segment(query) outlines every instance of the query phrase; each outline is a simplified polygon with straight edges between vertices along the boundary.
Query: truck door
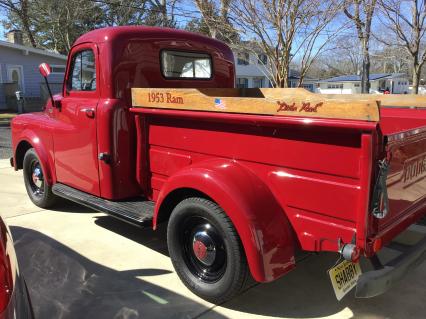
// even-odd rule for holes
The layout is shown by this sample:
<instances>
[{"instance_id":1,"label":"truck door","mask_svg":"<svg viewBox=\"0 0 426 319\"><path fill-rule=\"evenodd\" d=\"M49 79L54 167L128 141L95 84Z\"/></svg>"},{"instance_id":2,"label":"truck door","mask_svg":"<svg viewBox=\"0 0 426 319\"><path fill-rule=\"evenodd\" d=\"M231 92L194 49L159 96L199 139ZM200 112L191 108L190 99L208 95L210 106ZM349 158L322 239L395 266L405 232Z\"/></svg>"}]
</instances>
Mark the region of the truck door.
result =
<instances>
[{"instance_id":1,"label":"truck door","mask_svg":"<svg viewBox=\"0 0 426 319\"><path fill-rule=\"evenodd\" d=\"M96 112L100 94L97 82L99 78L98 57L98 51L95 44L87 43L74 47L70 53L63 91L63 97L60 108L55 110L55 116L58 121L58 128L53 137L54 141L56 174L58 182L62 183L88 193L100 196L98 168L96 123Z\"/></svg>"}]
</instances>

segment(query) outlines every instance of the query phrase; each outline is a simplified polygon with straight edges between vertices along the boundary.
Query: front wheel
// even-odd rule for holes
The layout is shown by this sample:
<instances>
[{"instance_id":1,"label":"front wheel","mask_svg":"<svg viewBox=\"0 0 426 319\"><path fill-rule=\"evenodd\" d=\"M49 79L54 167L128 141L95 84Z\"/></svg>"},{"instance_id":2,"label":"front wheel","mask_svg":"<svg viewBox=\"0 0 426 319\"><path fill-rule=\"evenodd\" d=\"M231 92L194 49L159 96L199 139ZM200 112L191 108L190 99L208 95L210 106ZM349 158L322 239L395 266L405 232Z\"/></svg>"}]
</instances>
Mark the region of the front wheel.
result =
<instances>
[{"instance_id":1,"label":"front wheel","mask_svg":"<svg viewBox=\"0 0 426 319\"><path fill-rule=\"evenodd\" d=\"M194 293L204 299L217 304L227 301L240 292L244 287L249 273L244 251L237 233L232 223L219 205L205 198L188 198L179 203L173 210L168 224L167 237L169 253L176 272L185 285Z\"/></svg>"},{"instance_id":2,"label":"front wheel","mask_svg":"<svg viewBox=\"0 0 426 319\"><path fill-rule=\"evenodd\" d=\"M47 208L51 207L55 204L57 197L52 193L51 188L45 180L44 175L40 161L34 149L30 148L26 153L24 157L23 164L23 171L24 181L27 193L32 202L37 206L43 208Z\"/></svg>"}]
</instances>

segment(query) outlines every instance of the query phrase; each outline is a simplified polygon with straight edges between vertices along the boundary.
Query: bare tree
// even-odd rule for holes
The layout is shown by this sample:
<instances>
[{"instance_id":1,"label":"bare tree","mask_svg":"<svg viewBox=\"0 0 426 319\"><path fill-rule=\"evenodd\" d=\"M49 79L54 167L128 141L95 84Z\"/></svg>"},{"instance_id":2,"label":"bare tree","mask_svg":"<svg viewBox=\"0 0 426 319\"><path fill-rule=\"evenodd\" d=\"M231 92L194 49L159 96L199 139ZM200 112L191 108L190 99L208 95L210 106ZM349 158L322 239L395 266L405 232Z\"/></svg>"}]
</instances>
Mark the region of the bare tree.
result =
<instances>
[{"instance_id":1,"label":"bare tree","mask_svg":"<svg viewBox=\"0 0 426 319\"><path fill-rule=\"evenodd\" d=\"M369 49L371 34L371 27L374 14L376 8L377 0L349 0L344 9L345 14L354 24L357 31L358 38L361 45L363 56L363 61L361 77L361 93L369 93L370 87L370 83L369 79L370 73L370 54Z\"/></svg>"},{"instance_id":2,"label":"bare tree","mask_svg":"<svg viewBox=\"0 0 426 319\"><path fill-rule=\"evenodd\" d=\"M326 58L321 58L321 62L334 71L336 75L357 74L357 75L361 74L363 61L363 56L357 38L350 36L345 35L337 38L335 42L335 47L332 52L330 52Z\"/></svg>"},{"instance_id":3,"label":"bare tree","mask_svg":"<svg viewBox=\"0 0 426 319\"><path fill-rule=\"evenodd\" d=\"M175 27L174 12L175 4L180 0L71 0L63 1L58 6L58 0L0 0L0 8L6 13L3 22L7 29L16 28L23 30L26 38L33 46L52 50L65 54L69 51L74 41L84 33L100 27L122 25L137 25L142 24Z\"/></svg>"},{"instance_id":4,"label":"bare tree","mask_svg":"<svg viewBox=\"0 0 426 319\"><path fill-rule=\"evenodd\" d=\"M29 11L30 0L19 0L15 1L11 0L0 0L0 8L7 10L5 11L14 15L19 19L22 26L24 32L30 43L33 47L37 46L34 36L33 30L31 28L31 21Z\"/></svg>"},{"instance_id":5,"label":"bare tree","mask_svg":"<svg viewBox=\"0 0 426 319\"><path fill-rule=\"evenodd\" d=\"M384 46L383 49L372 54L372 64L371 66L372 70L377 70L377 72L388 73L410 73L410 57L404 48L396 46Z\"/></svg>"},{"instance_id":6,"label":"bare tree","mask_svg":"<svg viewBox=\"0 0 426 319\"><path fill-rule=\"evenodd\" d=\"M411 57L412 63L412 71L413 93L418 94L419 87L422 68L426 60L426 48L423 42L425 37L426 27L426 5L424 0L379 0L381 10L384 14L386 26L392 31L395 36L395 41L389 41L389 39L380 38L380 40L386 44L395 46L404 47Z\"/></svg>"},{"instance_id":7,"label":"bare tree","mask_svg":"<svg viewBox=\"0 0 426 319\"><path fill-rule=\"evenodd\" d=\"M281 87L289 87L290 64L297 60L299 64L300 77L299 86L310 67L324 49L331 38L337 33L327 28L342 8L341 1L335 0L322 1L318 0L241 0L231 4L232 17L233 21L243 34L253 36L253 40L259 44L266 55L271 65L270 71L274 86Z\"/></svg>"},{"instance_id":8,"label":"bare tree","mask_svg":"<svg viewBox=\"0 0 426 319\"><path fill-rule=\"evenodd\" d=\"M83 0L68 0L58 7L56 0L43 0L33 4L31 14L34 21L33 26L37 33L35 34L38 46L54 50L63 54L68 53L74 42L80 35L93 29L101 27L105 25L105 14L101 7L95 2Z\"/></svg>"},{"instance_id":9,"label":"bare tree","mask_svg":"<svg viewBox=\"0 0 426 319\"><path fill-rule=\"evenodd\" d=\"M143 23L145 21L148 10L148 0L90 0L99 6L103 12L104 17L103 18L104 23L108 26L135 25Z\"/></svg>"},{"instance_id":10,"label":"bare tree","mask_svg":"<svg viewBox=\"0 0 426 319\"><path fill-rule=\"evenodd\" d=\"M232 0L193 0L201 16L200 22L204 25L207 35L213 38L222 40L231 43L235 41L238 37L234 28L231 24L229 19L230 7Z\"/></svg>"},{"instance_id":11,"label":"bare tree","mask_svg":"<svg viewBox=\"0 0 426 319\"><path fill-rule=\"evenodd\" d=\"M174 14L175 9L177 4L180 0L148 0L149 6L148 11L149 9L149 17L146 21L147 24L152 25L166 27L176 27L176 22Z\"/></svg>"}]
</instances>

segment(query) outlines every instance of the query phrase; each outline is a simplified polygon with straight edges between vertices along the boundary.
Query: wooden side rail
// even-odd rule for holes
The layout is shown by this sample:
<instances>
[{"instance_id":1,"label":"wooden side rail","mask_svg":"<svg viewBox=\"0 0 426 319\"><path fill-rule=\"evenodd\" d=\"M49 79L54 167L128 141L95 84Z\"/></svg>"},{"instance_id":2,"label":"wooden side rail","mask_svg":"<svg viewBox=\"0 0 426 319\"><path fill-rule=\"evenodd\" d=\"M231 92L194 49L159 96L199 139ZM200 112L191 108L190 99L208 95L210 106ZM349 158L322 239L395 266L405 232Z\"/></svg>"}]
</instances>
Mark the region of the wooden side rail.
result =
<instances>
[{"instance_id":1,"label":"wooden side rail","mask_svg":"<svg viewBox=\"0 0 426 319\"><path fill-rule=\"evenodd\" d=\"M426 96L422 95L406 94L348 94L344 95L338 94L322 94L321 96L327 99L343 99L349 101L379 101L381 107L401 107L422 108L426 108ZM282 96L303 95L316 96L320 95L301 88L267 88L259 89L265 97L273 97L277 98L281 95Z\"/></svg>"},{"instance_id":2,"label":"wooden side rail","mask_svg":"<svg viewBox=\"0 0 426 319\"><path fill-rule=\"evenodd\" d=\"M302 89L183 89L152 88L132 88L132 107L138 107L217 112L285 116L312 117L334 119L346 119L379 122L379 101L364 96L360 99L347 99L344 95L330 97L318 94L314 94Z\"/></svg>"}]
</instances>

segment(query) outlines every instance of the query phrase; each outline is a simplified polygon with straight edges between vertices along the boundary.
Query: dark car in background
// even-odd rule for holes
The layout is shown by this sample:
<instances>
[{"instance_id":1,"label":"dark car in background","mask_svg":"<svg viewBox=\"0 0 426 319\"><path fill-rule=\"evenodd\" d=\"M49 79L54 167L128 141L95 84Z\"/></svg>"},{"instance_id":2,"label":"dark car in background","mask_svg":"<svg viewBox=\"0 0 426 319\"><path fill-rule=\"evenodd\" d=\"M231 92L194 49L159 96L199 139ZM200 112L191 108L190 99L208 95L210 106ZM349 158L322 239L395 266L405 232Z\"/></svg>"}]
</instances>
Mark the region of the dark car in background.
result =
<instances>
[{"instance_id":1,"label":"dark car in background","mask_svg":"<svg viewBox=\"0 0 426 319\"><path fill-rule=\"evenodd\" d=\"M25 282L19 271L14 245L10 230L0 215L0 218L0 291L0 319L9 319L13 318L20 319L34 318L29 295Z\"/></svg>"}]
</instances>

